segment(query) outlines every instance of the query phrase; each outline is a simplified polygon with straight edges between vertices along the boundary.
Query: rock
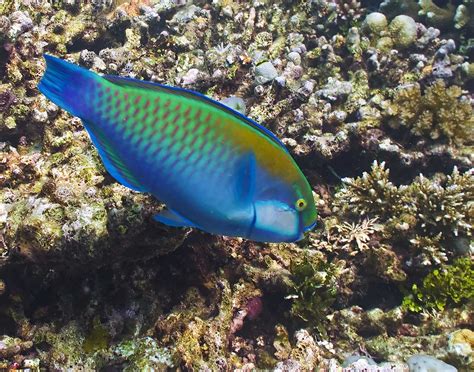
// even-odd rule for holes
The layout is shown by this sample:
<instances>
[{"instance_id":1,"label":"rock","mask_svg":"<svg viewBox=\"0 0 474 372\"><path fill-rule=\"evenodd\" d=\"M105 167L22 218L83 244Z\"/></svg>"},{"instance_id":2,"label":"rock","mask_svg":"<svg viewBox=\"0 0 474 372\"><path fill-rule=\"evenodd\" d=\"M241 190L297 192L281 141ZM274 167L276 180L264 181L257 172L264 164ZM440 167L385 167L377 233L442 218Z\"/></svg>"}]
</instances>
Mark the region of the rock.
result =
<instances>
[{"instance_id":1,"label":"rock","mask_svg":"<svg viewBox=\"0 0 474 372\"><path fill-rule=\"evenodd\" d=\"M12 39L16 39L20 35L32 29L33 27L33 21L29 16L27 12L15 11L10 17L11 26L9 29L9 37Z\"/></svg>"},{"instance_id":2,"label":"rock","mask_svg":"<svg viewBox=\"0 0 474 372\"><path fill-rule=\"evenodd\" d=\"M352 91L352 84L347 81L340 81L335 78L330 77L327 84L320 90L316 92L317 95L328 99L331 101L335 101L345 96L349 95Z\"/></svg>"},{"instance_id":3,"label":"rock","mask_svg":"<svg viewBox=\"0 0 474 372\"><path fill-rule=\"evenodd\" d=\"M255 67L255 80L256 84L260 85L263 84L270 82L275 79L278 75L278 73L276 69L273 65L272 63L267 61L260 64Z\"/></svg>"},{"instance_id":4,"label":"rock","mask_svg":"<svg viewBox=\"0 0 474 372\"><path fill-rule=\"evenodd\" d=\"M242 98L234 96L230 96L230 97L225 98L220 102L227 106L243 114L244 116L246 113L246 106L245 102Z\"/></svg>"},{"instance_id":5,"label":"rock","mask_svg":"<svg viewBox=\"0 0 474 372\"><path fill-rule=\"evenodd\" d=\"M468 367L474 367L474 355L473 351L474 343L474 332L469 329L463 329L452 332L449 336L447 350L452 360L457 362L460 366L461 365Z\"/></svg>"},{"instance_id":6,"label":"rock","mask_svg":"<svg viewBox=\"0 0 474 372\"><path fill-rule=\"evenodd\" d=\"M457 372L456 368L438 359L431 356L419 354L420 355L415 355L410 357L407 361L409 368L409 372Z\"/></svg>"},{"instance_id":7,"label":"rock","mask_svg":"<svg viewBox=\"0 0 474 372\"><path fill-rule=\"evenodd\" d=\"M343 368L347 368L357 370L370 368L370 366L375 366L378 364L370 358L369 358L365 356L355 355L351 355L345 359L342 365Z\"/></svg>"},{"instance_id":8,"label":"rock","mask_svg":"<svg viewBox=\"0 0 474 372\"><path fill-rule=\"evenodd\" d=\"M296 65L300 65L301 63L301 57L299 53L297 52L290 52L287 57L289 61L293 62Z\"/></svg>"}]
</instances>

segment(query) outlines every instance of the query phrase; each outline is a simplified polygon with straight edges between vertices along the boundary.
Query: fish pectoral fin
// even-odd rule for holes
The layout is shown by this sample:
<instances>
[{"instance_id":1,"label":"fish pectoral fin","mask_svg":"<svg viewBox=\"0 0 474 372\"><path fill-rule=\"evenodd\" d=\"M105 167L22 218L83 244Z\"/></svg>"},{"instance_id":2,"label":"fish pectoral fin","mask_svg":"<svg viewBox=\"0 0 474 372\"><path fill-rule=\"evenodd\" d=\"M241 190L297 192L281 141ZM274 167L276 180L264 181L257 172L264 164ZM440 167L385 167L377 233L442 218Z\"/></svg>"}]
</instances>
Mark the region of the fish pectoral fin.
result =
<instances>
[{"instance_id":1,"label":"fish pectoral fin","mask_svg":"<svg viewBox=\"0 0 474 372\"><path fill-rule=\"evenodd\" d=\"M197 227L196 225L179 214L173 210L165 209L153 217L155 220L166 225L176 227Z\"/></svg>"},{"instance_id":2,"label":"fish pectoral fin","mask_svg":"<svg viewBox=\"0 0 474 372\"><path fill-rule=\"evenodd\" d=\"M105 167L109 174L121 184L133 190L141 192L147 192L147 190L136 180L127 167L116 153L112 147L105 138L101 138L98 130L94 124L89 122L83 121L85 127L102 160Z\"/></svg>"},{"instance_id":3,"label":"fish pectoral fin","mask_svg":"<svg viewBox=\"0 0 474 372\"><path fill-rule=\"evenodd\" d=\"M237 173L236 191L237 199L241 202L246 204L252 202L254 197L256 180L256 161L255 156L252 152L243 157L237 166L236 175Z\"/></svg>"}]
</instances>

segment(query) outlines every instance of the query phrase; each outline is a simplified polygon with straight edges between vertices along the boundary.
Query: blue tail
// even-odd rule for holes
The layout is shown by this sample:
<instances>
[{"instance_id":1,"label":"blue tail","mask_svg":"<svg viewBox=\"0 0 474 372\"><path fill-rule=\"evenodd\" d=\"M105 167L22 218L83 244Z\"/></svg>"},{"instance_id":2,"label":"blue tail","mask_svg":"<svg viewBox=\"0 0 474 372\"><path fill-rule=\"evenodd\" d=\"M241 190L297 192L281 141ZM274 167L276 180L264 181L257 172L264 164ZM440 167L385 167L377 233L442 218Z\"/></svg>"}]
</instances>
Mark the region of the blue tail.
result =
<instances>
[{"instance_id":1,"label":"blue tail","mask_svg":"<svg viewBox=\"0 0 474 372\"><path fill-rule=\"evenodd\" d=\"M94 73L78 66L53 56L45 54L44 57L47 64L47 68L43 77L38 85L38 89L48 98L56 104L73 115L84 119L88 111L87 106L87 92L92 85L91 83L100 77Z\"/></svg>"}]
</instances>

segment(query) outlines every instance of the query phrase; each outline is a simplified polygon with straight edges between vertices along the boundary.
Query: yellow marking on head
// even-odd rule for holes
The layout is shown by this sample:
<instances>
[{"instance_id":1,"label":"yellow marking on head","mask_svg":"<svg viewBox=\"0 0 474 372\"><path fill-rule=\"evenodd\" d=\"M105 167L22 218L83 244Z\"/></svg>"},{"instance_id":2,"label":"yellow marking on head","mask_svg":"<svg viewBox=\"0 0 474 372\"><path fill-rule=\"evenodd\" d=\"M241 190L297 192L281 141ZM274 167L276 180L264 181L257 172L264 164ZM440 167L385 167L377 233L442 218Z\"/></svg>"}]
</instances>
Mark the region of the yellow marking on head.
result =
<instances>
[{"instance_id":1,"label":"yellow marking on head","mask_svg":"<svg viewBox=\"0 0 474 372\"><path fill-rule=\"evenodd\" d=\"M297 182L301 177L299 169L291 156L281 146L249 126L243 125L232 118L226 118L224 124L221 129L226 137L238 147L245 151L250 151L254 152L257 162L261 165L271 174L291 183Z\"/></svg>"}]
</instances>

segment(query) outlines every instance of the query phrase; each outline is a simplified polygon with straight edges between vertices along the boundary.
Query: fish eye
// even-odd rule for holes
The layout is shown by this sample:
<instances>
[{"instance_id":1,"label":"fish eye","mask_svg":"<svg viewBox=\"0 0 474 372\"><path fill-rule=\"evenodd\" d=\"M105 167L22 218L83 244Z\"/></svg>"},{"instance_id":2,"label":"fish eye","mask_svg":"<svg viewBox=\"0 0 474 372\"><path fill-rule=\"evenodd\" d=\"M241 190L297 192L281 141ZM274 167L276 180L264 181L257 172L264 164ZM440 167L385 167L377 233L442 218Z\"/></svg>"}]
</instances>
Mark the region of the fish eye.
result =
<instances>
[{"instance_id":1,"label":"fish eye","mask_svg":"<svg viewBox=\"0 0 474 372\"><path fill-rule=\"evenodd\" d=\"M295 206L298 211L301 211L305 209L307 205L307 203L305 199L304 199L301 198L296 201Z\"/></svg>"}]
</instances>

